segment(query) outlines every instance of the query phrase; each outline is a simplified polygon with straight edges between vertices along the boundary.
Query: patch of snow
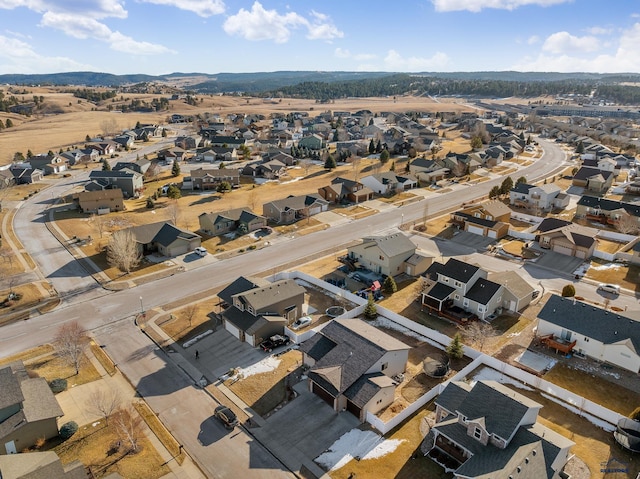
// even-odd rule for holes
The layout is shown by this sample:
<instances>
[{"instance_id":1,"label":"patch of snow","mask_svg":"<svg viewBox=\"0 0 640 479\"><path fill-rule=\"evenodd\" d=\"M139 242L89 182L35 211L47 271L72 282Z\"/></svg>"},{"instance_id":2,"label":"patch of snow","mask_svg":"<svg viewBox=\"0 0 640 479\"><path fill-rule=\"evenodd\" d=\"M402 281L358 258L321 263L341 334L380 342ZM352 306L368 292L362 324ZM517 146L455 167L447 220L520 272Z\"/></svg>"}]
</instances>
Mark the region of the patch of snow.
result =
<instances>
[{"instance_id":1,"label":"patch of snow","mask_svg":"<svg viewBox=\"0 0 640 479\"><path fill-rule=\"evenodd\" d=\"M92 427L96 427L98 425L102 423L99 421L92 423Z\"/></svg>"},{"instance_id":2,"label":"patch of snow","mask_svg":"<svg viewBox=\"0 0 640 479\"><path fill-rule=\"evenodd\" d=\"M236 233L234 232L230 232L223 235L224 237L230 239L234 239L236 237Z\"/></svg>"},{"instance_id":3,"label":"patch of snow","mask_svg":"<svg viewBox=\"0 0 640 479\"><path fill-rule=\"evenodd\" d=\"M602 270L614 269L618 269L621 268L621 265L616 263L608 263L603 265L595 266L591 266L591 269L599 271Z\"/></svg>"},{"instance_id":4,"label":"patch of snow","mask_svg":"<svg viewBox=\"0 0 640 479\"><path fill-rule=\"evenodd\" d=\"M330 446L328 450L316 458L315 462L330 471L339 469L355 458L362 460L372 459L382 457L394 451L405 440L386 440L381 436L371 431L364 431L357 429L353 429L342 436Z\"/></svg>"},{"instance_id":5,"label":"patch of snow","mask_svg":"<svg viewBox=\"0 0 640 479\"><path fill-rule=\"evenodd\" d=\"M506 336L509 338L514 337L518 337L522 332L522 331L519 332L511 333Z\"/></svg>"},{"instance_id":6,"label":"patch of snow","mask_svg":"<svg viewBox=\"0 0 640 479\"><path fill-rule=\"evenodd\" d=\"M287 181L281 182L279 183L282 184L288 184L296 182L304 178L302 177L298 177Z\"/></svg>"},{"instance_id":7,"label":"patch of snow","mask_svg":"<svg viewBox=\"0 0 640 479\"><path fill-rule=\"evenodd\" d=\"M534 389L513 378L502 373L494 369L487 367L482 367L473 377L471 383L472 387L477 381L484 380L490 380L498 382L502 384L510 384L520 389L529 391L533 391Z\"/></svg>"},{"instance_id":8,"label":"patch of snow","mask_svg":"<svg viewBox=\"0 0 640 479\"><path fill-rule=\"evenodd\" d=\"M588 413L579 410L579 408L573 405L566 403L555 397L549 395L545 393L541 393L542 396L564 407L570 411L586 419L593 424L599 427L608 432L612 432L616 430L616 426L609 423Z\"/></svg>"},{"instance_id":9,"label":"patch of snow","mask_svg":"<svg viewBox=\"0 0 640 479\"><path fill-rule=\"evenodd\" d=\"M395 330L401 332L406 335L414 338L419 340L431 343L432 340L410 329L379 315L376 320L370 322L375 326Z\"/></svg>"},{"instance_id":10,"label":"patch of snow","mask_svg":"<svg viewBox=\"0 0 640 479\"><path fill-rule=\"evenodd\" d=\"M213 333L213 330L208 330L191 339L183 343L183 348L187 348L195 343L201 339Z\"/></svg>"},{"instance_id":11,"label":"patch of snow","mask_svg":"<svg viewBox=\"0 0 640 479\"><path fill-rule=\"evenodd\" d=\"M236 373L236 376L244 378L257 374L273 371L277 368L281 361L274 356L270 356L252 365L245 368L239 368Z\"/></svg>"}]
</instances>

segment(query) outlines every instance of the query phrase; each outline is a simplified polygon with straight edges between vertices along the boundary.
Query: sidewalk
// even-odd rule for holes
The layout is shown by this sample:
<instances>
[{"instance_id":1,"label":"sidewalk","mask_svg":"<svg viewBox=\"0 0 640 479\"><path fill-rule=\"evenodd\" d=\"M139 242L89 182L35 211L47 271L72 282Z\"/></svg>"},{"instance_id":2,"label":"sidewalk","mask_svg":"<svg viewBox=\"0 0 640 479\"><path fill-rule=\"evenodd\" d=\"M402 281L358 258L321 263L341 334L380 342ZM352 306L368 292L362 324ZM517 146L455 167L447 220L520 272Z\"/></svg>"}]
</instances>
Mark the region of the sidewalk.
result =
<instances>
[{"instance_id":1,"label":"sidewalk","mask_svg":"<svg viewBox=\"0 0 640 479\"><path fill-rule=\"evenodd\" d=\"M129 383L119 371L114 376L110 376L88 348L86 353L92 364L101 375L102 379L75 387L58 394L56 398L65 414L58 421L59 426L69 421L74 421L80 425L91 424L103 421L103 417L98 414L91 412L87 406L87 402L93 392L99 390L118 391L123 401L128 402L134 400L136 393ZM172 472L162 477L168 479L201 479L205 477L189 456L185 454L185 459L182 465L177 464L173 457L151 430L145 424L144 434Z\"/></svg>"}]
</instances>

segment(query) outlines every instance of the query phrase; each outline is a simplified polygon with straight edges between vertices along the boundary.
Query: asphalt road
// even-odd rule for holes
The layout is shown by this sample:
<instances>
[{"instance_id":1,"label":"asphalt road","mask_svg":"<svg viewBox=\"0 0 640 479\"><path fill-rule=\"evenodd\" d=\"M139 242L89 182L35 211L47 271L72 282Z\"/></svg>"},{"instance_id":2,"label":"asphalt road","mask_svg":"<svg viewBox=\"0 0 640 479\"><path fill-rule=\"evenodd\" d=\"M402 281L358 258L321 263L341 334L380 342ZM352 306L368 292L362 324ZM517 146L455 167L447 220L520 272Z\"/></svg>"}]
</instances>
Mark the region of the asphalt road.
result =
<instances>
[{"instance_id":1,"label":"asphalt road","mask_svg":"<svg viewBox=\"0 0 640 479\"><path fill-rule=\"evenodd\" d=\"M494 179L472 186L457 185L452 192L431 196L427 199L301 237L278 237L266 248L185 271L177 275L116 293L103 290L80 268L68 253L45 229L42 219L53 197L68 190L71 185L61 183L25 202L16 216L14 228L27 250L31 253L44 275L65 297L63 304L52 312L3 327L0 339L0 358L49 341L60 324L76 320L95 333L114 360L153 407L180 441L211 477L291 477L264 448L240 428L230 435L211 419L212 401L192 385L188 377L155 347L133 324L133 316L143 307L147 310L185 296L230 282L239 276L262 271L279 270L285 263L303 263L315 252L342 249L343 244L370 234L377 234L395 227L402 221L409 222L423 218L426 203L430 215L453 208L488 193L492 186L501 183L502 179ZM525 176L531 181L555 174L566 166L563 151L554 144L545 143L545 155L530 166L518 171L517 176ZM446 244L452 253L461 250L468 254L474 253L463 245ZM552 272L539 272L541 279L554 281ZM507 268L503 263L496 263L496 269Z\"/></svg>"}]
</instances>

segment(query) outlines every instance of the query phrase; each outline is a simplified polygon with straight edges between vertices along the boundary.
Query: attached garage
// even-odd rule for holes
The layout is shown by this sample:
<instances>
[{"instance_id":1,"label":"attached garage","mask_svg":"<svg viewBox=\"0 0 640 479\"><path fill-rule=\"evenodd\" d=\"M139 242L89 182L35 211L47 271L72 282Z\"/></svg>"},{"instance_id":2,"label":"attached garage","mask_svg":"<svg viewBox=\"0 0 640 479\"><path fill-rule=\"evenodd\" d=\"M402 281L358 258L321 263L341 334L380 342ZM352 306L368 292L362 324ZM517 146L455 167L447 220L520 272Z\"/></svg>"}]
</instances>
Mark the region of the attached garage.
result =
<instances>
[{"instance_id":1,"label":"attached garage","mask_svg":"<svg viewBox=\"0 0 640 479\"><path fill-rule=\"evenodd\" d=\"M479 235L484 236L484 228L476 226L471 225L467 225L467 231L471 233Z\"/></svg>"},{"instance_id":2,"label":"attached garage","mask_svg":"<svg viewBox=\"0 0 640 479\"><path fill-rule=\"evenodd\" d=\"M575 257L583 259L586 259L587 255L588 254L584 251L580 250L576 250L575 255Z\"/></svg>"},{"instance_id":3,"label":"attached garage","mask_svg":"<svg viewBox=\"0 0 640 479\"><path fill-rule=\"evenodd\" d=\"M225 329L229 332L235 337L240 340L242 340L241 335L242 337L242 331L234 325L228 321L225 321Z\"/></svg>"},{"instance_id":4,"label":"attached garage","mask_svg":"<svg viewBox=\"0 0 640 479\"><path fill-rule=\"evenodd\" d=\"M573 248L562 245L558 244L554 245L552 250L555 252L571 256L573 256Z\"/></svg>"},{"instance_id":5,"label":"attached garage","mask_svg":"<svg viewBox=\"0 0 640 479\"><path fill-rule=\"evenodd\" d=\"M334 408L334 400L333 396L317 384L314 382L312 382L312 392L318 396L322 399L333 408Z\"/></svg>"},{"instance_id":6,"label":"attached garage","mask_svg":"<svg viewBox=\"0 0 640 479\"><path fill-rule=\"evenodd\" d=\"M488 230L487 236L490 238L496 239L497 237L497 232L494 230Z\"/></svg>"},{"instance_id":7,"label":"attached garage","mask_svg":"<svg viewBox=\"0 0 640 479\"><path fill-rule=\"evenodd\" d=\"M362 409L353 402L349 400L347 400L347 404L346 409L354 415L361 420L362 420L361 415Z\"/></svg>"}]
</instances>

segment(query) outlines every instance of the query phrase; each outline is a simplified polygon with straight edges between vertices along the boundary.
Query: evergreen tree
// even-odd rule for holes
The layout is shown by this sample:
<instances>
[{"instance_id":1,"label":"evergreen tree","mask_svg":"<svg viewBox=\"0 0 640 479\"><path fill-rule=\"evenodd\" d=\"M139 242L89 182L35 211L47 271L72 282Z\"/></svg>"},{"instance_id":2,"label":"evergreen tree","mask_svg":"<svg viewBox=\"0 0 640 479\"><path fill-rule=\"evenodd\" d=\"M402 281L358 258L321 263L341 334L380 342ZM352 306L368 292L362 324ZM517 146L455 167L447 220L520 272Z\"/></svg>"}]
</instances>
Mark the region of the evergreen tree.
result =
<instances>
[{"instance_id":1,"label":"evergreen tree","mask_svg":"<svg viewBox=\"0 0 640 479\"><path fill-rule=\"evenodd\" d=\"M524 141L525 139L524 132L521 132L519 136L520 139Z\"/></svg>"},{"instance_id":2,"label":"evergreen tree","mask_svg":"<svg viewBox=\"0 0 640 479\"><path fill-rule=\"evenodd\" d=\"M392 162L390 166L390 170L391 172L395 172L395 162Z\"/></svg>"},{"instance_id":3,"label":"evergreen tree","mask_svg":"<svg viewBox=\"0 0 640 479\"><path fill-rule=\"evenodd\" d=\"M10 128L14 126L12 120L8 118L5 122L6 128Z\"/></svg>"},{"instance_id":4,"label":"evergreen tree","mask_svg":"<svg viewBox=\"0 0 640 479\"><path fill-rule=\"evenodd\" d=\"M405 171L405 173L409 173L410 171L411 160L408 160L406 164Z\"/></svg>"},{"instance_id":5,"label":"evergreen tree","mask_svg":"<svg viewBox=\"0 0 640 479\"><path fill-rule=\"evenodd\" d=\"M385 149L385 150L382 151L380 155L380 161L382 164L386 164L389 161L390 157L389 151Z\"/></svg>"},{"instance_id":6,"label":"evergreen tree","mask_svg":"<svg viewBox=\"0 0 640 479\"><path fill-rule=\"evenodd\" d=\"M393 277L391 276L387 276L387 277L384 281L382 287L383 292L389 296L390 296L394 293L397 292L397 285Z\"/></svg>"},{"instance_id":7,"label":"evergreen tree","mask_svg":"<svg viewBox=\"0 0 640 479\"><path fill-rule=\"evenodd\" d=\"M491 199L496 198L501 195L500 194L501 191L499 186L495 185L496 186L493 186L489 193L489 198Z\"/></svg>"},{"instance_id":8,"label":"evergreen tree","mask_svg":"<svg viewBox=\"0 0 640 479\"><path fill-rule=\"evenodd\" d=\"M167 136L167 133L165 128L162 129L162 135L160 135L164 138L168 137Z\"/></svg>"},{"instance_id":9,"label":"evergreen tree","mask_svg":"<svg viewBox=\"0 0 640 479\"><path fill-rule=\"evenodd\" d=\"M503 196L504 195L508 194L513 187L513 180L508 175L503 181L500 187L500 192Z\"/></svg>"},{"instance_id":10,"label":"evergreen tree","mask_svg":"<svg viewBox=\"0 0 640 479\"><path fill-rule=\"evenodd\" d=\"M336 168L336 162L334 156L331 154L329 154L325 162L324 167L326 169L330 171Z\"/></svg>"},{"instance_id":11,"label":"evergreen tree","mask_svg":"<svg viewBox=\"0 0 640 479\"><path fill-rule=\"evenodd\" d=\"M337 128L334 132L333 136L333 140L334 142L338 142L339 140L339 133Z\"/></svg>"},{"instance_id":12,"label":"evergreen tree","mask_svg":"<svg viewBox=\"0 0 640 479\"><path fill-rule=\"evenodd\" d=\"M229 191L231 191L232 187L230 183L226 181L223 181L219 183L216 189L218 193L225 193Z\"/></svg>"},{"instance_id":13,"label":"evergreen tree","mask_svg":"<svg viewBox=\"0 0 640 479\"><path fill-rule=\"evenodd\" d=\"M447 353L451 359L460 359L464 356L464 352L463 345L461 341L461 337L459 333L456 333L446 349Z\"/></svg>"},{"instance_id":14,"label":"evergreen tree","mask_svg":"<svg viewBox=\"0 0 640 479\"><path fill-rule=\"evenodd\" d=\"M175 185L171 185L167 190L167 197L171 199L177 199L181 198L181 192L179 188Z\"/></svg>"},{"instance_id":15,"label":"evergreen tree","mask_svg":"<svg viewBox=\"0 0 640 479\"><path fill-rule=\"evenodd\" d=\"M482 148L483 142L482 144L482 140L480 136L474 136L471 140L471 148L475 150Z\"/></svg>"},{"instance_id":16,"label":"evergreen tree","mask_svg":"<svg viewBox=\"0 0 640 479\"><path fill-rule=\"evenodd\" d=\"M363 312L365 319L372 320L376 319L378 315L377 308L377 307L374 301L373 296L370 292L368 298L367 304L364 309Z\"/></svg>"},{"instance_id":17,"label":"evergreen tree","mask_svg":"<svg viewBox=\"0 0 640 479\"><path fill-rule=\"evenodd\" d=\"M29 148L26 155L27 158L32 158L33 156L33 154L31 150Z\"/></svg>"},{"instance_id":18,"label":"evergreen tree","mask_svg":"<svg viewBox=\"0 0 640 479\"><path fill-rule=\"evenodd\" d=\"M91 138L89 134L88 133L85 137L85 141L87 142L91 141Z\"/></svg>"},{"instance_id":19,"label":"evergreen tree","mask_svg":"<svg viewBox=\"0 0 640 479\"><path fill-rule=\"evenodd\" d=\"M375 153L375 144L373 139L371 139L370 142L368 149L370 155L371 154Z\"/></svg>"},{"instance_id":20,"label":"evergreen tree","mask_svg":"<svg viewBox=\"0 0 640 479\"><path fill-rule=\"evenodd\" d=\"M576 153L579 154L583 154L585 150L584 145L582 141L579 141L576 148Z\"/></svg>"},{"instance_id":21,"label":"evergreen tree","mask_svg":"<svg viewBox=\"0 0 640 479\"><path fill-rule=\"evenodd\" d=\"M526 177L522 176L521 175L516 181L515 185L517 186L519 184L526 184L527 182L527 181Z\"/></svg>"},{"instance_id":22,"label":"evergreen tree","mask_svg":"<svg viewBox=\"0 0 640 479\"><path fill-rule=\"evenodd\" d=\"M103 159L102 162L102 170L105 171L111 171L111 167L107 159Z\"/></svg>"},{"instance_id":23,"label":"evergreen tree","mask_svg":"<svg viewBox=\"0 0 640 479\"><path fill-rule=\"evenodd\" d=\"M174 161L173 164L171 172L172 172L172 176L176 177L180 175L181 171L179 163L176 161Z\"/></svg>"},{"instance_id":24,"label":"evergreen tree","mask_svg":"<svg viewBox=\"0 0 640 479\"><path fill-rule=\"evenodd\" d=\"M376 145L376 152L378 153L382 152L382 145L380 140L379 139Z\"/></svg>"},{"instance_id":25,"label":"evergreen tree","mask_svg":"<svg viewBox=\"0 0 640 479\"><path fill-rule=\"evenodd\" d=\"M526 143L527 145L531 145L533 140L532 139L530 135L527 138Z\"/></svg>"}]
</instances>

